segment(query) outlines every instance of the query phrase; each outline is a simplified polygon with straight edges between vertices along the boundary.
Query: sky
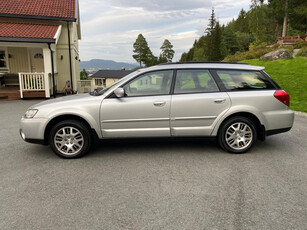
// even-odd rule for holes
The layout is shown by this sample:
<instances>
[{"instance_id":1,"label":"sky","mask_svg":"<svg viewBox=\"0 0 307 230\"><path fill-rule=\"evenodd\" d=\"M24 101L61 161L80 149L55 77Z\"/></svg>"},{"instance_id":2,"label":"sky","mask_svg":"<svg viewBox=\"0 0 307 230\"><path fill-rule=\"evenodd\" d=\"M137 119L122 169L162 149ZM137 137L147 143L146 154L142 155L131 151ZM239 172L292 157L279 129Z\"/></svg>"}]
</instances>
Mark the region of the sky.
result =
<instances>
[{"instance_id":1,"label":"sky","mask_svg":"<svg viewBox=\"0 0 307 230\"><path fill-rule=\"evenodd\" d=\"M79 0L80 10L82 39L79 41L80 51L80 57L81 61L87 61L93 59L113 60L119 62L137 63L132 57L133 53L133 44L140 33L145 37L149 47L155 56L159 56L164 39L168 39L172 43L175 54L173 61L179 61L182 53L187 51L191 48L194 41L203 35L208 24L208 20L211 14L212 7L214 8L216 17L221 24L225 24L238 16L240 9L249 10L250 0Z\"/></svg>"}]
</instances>

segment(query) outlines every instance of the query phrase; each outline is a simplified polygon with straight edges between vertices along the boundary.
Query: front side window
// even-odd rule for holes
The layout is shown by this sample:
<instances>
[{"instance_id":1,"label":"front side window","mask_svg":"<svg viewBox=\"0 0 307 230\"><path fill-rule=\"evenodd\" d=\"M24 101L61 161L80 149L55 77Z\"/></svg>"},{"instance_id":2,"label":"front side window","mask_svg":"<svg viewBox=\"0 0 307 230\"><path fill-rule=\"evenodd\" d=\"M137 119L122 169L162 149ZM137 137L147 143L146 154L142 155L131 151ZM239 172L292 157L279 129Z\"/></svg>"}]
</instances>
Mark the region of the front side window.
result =
<instances>
[{"instance_id":1,"label":"front side window","mask_svg":"<svg viewBox=\"0 0 307 230\"><path fill-rule=\"evenodd\" d=\"M218 70L216 72L219 77L227 90L247 90L268 89L274 89L274 87L271 82L264 77L260 72L254 71L250 71L230 70Z\"/></svg>"},{"instance_id":2,"label":"front side window","mask_svg":"<svg viewBox=\"0 0 307 230\"><path fill-rule=\"evenodd\" d=\"M169 94L170 92L171 84L172 80L173 72L172 70L169 70L165 71L158 71L154 72L146 73L138 77L127 84L123 87L125 91L126 96L143 96L158 95L162 95Z\"/></svg>"},{"instance_id":3,"label":"front side window","mask_svg":"<svg viewBox=\"0 0 307 230\"><path fill-rule=\"evenodd\" d=\"M175 94L188 93L199 93L214 92L219 91L219 90L214 80L210 74L208 70L178 70L177 73L175 87L174 92Z\"/></svg>"}]
</instances>

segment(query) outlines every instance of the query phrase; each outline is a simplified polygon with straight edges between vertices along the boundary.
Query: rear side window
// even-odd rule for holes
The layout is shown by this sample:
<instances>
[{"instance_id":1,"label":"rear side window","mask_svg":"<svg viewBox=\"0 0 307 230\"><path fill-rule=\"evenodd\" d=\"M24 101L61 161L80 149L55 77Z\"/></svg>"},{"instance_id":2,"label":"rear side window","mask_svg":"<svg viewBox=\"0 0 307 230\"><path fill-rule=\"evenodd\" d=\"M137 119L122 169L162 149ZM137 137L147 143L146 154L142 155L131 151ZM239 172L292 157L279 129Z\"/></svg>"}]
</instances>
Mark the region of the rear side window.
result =
<instances>
[{"instance_id":1,"label":"rear side window","mask_svg":"<svg viewBox=\"0 0 307 230\"><path fill-rule=\"evenodd\" d=\"M259 72L257 71L250 71L230 70L217 70L216 72L223 84L227 90L247 90L268 89L275 89L275 88L269 80Z\"/></svg>"},{"instance_id":2,"label":"rear side window","mask_svg":"<svg viewBox=\"0 0 307 230\"><path fill-rule=\"evenodd\" d=\"M214 92L219 91L219 90L215 82L210 74L208 70L178 70L177 72L174 92L175 94L188 93L199 93Z\"/></svg>"}]
</instances>

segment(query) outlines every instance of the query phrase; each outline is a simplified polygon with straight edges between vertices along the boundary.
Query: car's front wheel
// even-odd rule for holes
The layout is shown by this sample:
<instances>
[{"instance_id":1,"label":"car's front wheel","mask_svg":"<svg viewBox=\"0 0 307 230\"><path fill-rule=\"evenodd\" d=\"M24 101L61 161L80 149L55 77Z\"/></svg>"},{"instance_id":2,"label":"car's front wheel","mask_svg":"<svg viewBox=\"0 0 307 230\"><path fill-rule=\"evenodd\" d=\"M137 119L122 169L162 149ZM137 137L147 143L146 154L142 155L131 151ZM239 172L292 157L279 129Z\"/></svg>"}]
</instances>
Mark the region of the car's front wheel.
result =
<instances>
[{"instance_id":1,"label":"car's front wheel","mask_svg":"<svg viewBox=\"0 0 307 230\"><path fill-rule=\"evenodd\" d=\"M91 144L91 137L90 133L88 129L84 124L79 121L75 120L66 120L56 124L51 130L49 137L49 143L53 151L59 156L63 158L77 158L82 156L88 152L90 148Z\"/></svg>"},{"instance_id":2,"label":"car's front wheel","mask_svg":"<svg viewBox=\"0 0 307 230\"><path fill-rule=\"evenodd\" d=\"M222 124L218 134L218 141L221 147L225 150L232 153L242 153L246 152L251 149L255 142L257 138L257 134L255 126L253 122L249 119L245 117L241 117L232 117L227 120Z\"/></svg>"}]
</instances>

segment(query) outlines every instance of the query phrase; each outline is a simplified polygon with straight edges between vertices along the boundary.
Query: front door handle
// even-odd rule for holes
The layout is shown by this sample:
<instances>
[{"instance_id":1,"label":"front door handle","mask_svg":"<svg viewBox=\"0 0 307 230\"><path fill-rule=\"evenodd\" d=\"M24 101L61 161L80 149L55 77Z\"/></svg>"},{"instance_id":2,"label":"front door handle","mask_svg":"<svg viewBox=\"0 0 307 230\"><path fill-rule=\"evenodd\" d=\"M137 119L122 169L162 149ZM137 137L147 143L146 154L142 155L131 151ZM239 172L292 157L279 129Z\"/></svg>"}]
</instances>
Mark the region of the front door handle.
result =
<instances>
[{"instance_id":1,"label":"front door handle","mask_svg":"<svg viewBox=\"0 0 307 230\"><path fill-rule=\"evenodd\" d=\"M215 99L214 102L217 103L223 103L227 100L225 99Z\"/></svg>"},{"instance_id":2,"label":"front door handle","mask_svg":"<svg viewBox=\"0 0 307 230\"><path fill-rule=\"evenodd\" d=\"M152 103L155 105L153 106L161 107L159 106L163 106L167 103L164 101L159 101Z\"/></svg>"}]
</instances>

